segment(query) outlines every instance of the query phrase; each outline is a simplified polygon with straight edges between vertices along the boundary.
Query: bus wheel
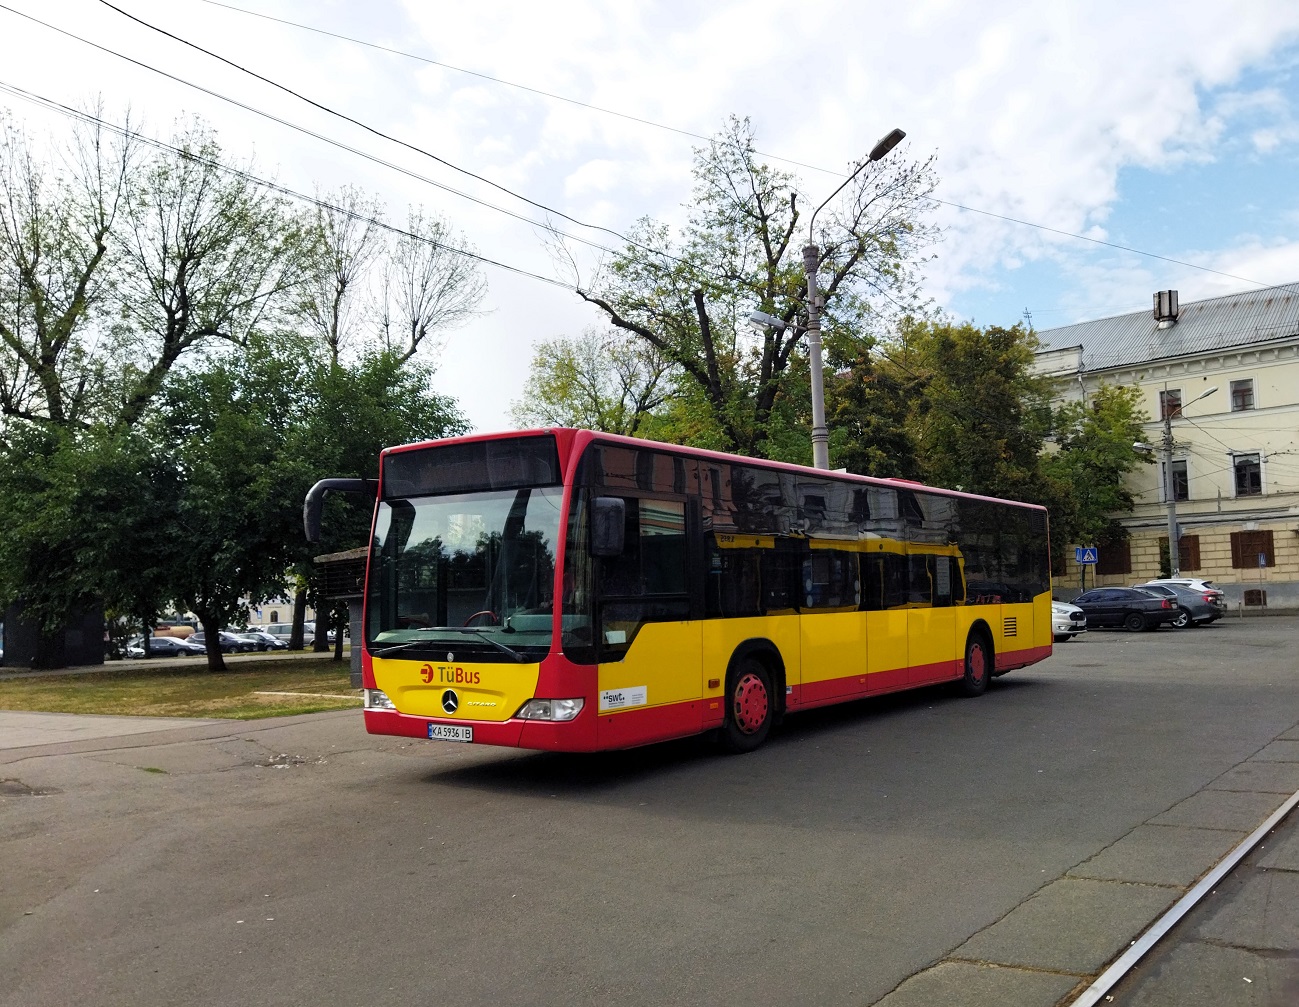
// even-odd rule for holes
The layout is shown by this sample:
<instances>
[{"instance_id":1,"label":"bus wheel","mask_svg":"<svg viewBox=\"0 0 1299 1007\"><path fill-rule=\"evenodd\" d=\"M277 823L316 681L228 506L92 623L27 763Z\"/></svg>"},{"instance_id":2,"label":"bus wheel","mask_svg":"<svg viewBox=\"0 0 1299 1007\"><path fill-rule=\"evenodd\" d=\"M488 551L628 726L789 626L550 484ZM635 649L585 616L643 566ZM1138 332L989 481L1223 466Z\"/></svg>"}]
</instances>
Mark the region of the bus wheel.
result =
<instances>
[{"instance_id":1,"label":"bus wheel","mask_svg":"<svg viewBox=\"0 0 1299 1007\"><path fill-rule=\"evenodd\" d=\"M729 677L726 701L726 716L720 738L724 747L730 751L739 753L753 751L764 742L771 729L775 711L775 702L769 670L761 663L751 657L740 661Z\"/></svg>"},{"instance_id":2,"label":"bus wheel","mask_svg":"<svg viewBox=\"0 0 1299 1007\"><path fill-rule=\"evenodd\" d=\"M961 684L961 691L965 696L974 697L981 695L985 692L992 672L993 660L992 652L985 636L978 632L972 632L968 639L965 653L964 674Z\"/></svg>"}]
</instances>

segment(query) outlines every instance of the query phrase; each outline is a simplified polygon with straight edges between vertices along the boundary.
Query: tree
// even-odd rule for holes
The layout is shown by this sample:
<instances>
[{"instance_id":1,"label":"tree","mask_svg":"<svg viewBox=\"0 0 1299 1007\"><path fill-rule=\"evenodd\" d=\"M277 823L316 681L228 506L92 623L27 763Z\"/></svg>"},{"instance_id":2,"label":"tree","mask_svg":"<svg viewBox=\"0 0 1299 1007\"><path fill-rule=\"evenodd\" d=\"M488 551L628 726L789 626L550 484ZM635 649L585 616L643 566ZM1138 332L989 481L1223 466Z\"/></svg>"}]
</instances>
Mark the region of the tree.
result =
<instances>
[{"instance_id":1,"label":"tree","mask_svg":"<svg viewBox=\"0 0 1299 1007\"><path fill-rule=\"evenodd\" d=\"M916 394L910 420L924 481L969 492L1048 504L1056 491L1043 477L1039 457L1051 423L1049 383L1031 373L1036 340L1023 326L979 328L970 323L908 321L901 327L897 344L890 344L890 368L914 380Z\"/></svg>"},{"instance_id":2,"label":"tree","mask_svg":"<svg viewBox=\"0 0 1299 1007\"><path fill-rule=\"evenodd\" d=\"M133 181L139 158L137 144L127 139L113 139L93 126L77 126L68 146L56 152L50 164L43 163L34 140L7 118L0 119L0 437L18 420L67 426L91 421L102 381L101 364L94 351L95 330L104 321L115 278L114 238L121 210L133 197Z\"/></svg>"},{"instance_id":3,"label":"tree","mask_svg":"<svg viewBox=\"0 0 1299 1007\"><path fill-rule=\"evenodd\" d=\"M173 557L183 548L171 520L178 498L178 478L172 459L137 431L99 424L81 430L29 424L16 427L0 456L0 495L7 503L0 511L0 598L22 599L24 617L53 633L71 613L98 604L135 615L146 627L171 598Z\"/></svg>"},{"instance_id":4,"label":"tree","mask_svg":"<svg viewBox=\"0 0 1299 1007\"><path fill-rule=\"evenodd\" d=\"M159 433L177 456L182 486L173 522L186 546L173 557L174 599L197 616L205 633L210 669L224 669L218 634L222 628L245 617L246 606L267 600L279 593L301 537L301 501L312 478L304 456L290 449L304 401L307 367L300 340L271 340L255 334L249 337L242 352L219 355L205 368L184 374L164 388Z\"/></svg>"},{"instance_id":5,"label":"tree","mask_svg":"<svg viewBox=\"0 0 1299 1007\"><path fill-rule=\"evenodd\" d=\"M828 358L835 371L826 386L831 465L862 475L919 479L922 473L916 434L908 422L917 396L924 388L923 380L897 366L877 361L870 340L853 340L828 343Z\"/></svg>"},{"instance_id":6,"label":"tree","mask_svg":"<svg viewBox=\"0 0 1299 1007\"><path fill-rule=\"evenodd\" d=\"M537 342L523 397L512 404L512 416L519 427L546 426L578 427L635 436L648 416L663 405L669 388L668 364L653 346L619 331L590 328L574 339L559 338Z\"/></svg>"},{"instance_id":7,"label":"tree","mask_svg":"<svg viewBox=\"0 0 1299 1007\"><path fill-rule=\"evenodd\" d=\"M383 349L404 361L413 358L435 333L461 324L473 315L486 291L486 285L475 260L463 254L464 238L453 233L445 220L425 214L422 209L412 208L408 214L406 234L397 239L383 260L379 329Z\"/></svg>"},{"instance_id":8,"label":"tree","mask_svg":"<svg viewBox=\"0 0 1299 1007\"><path fill-rule=\"evenodd\" d=\"M327 359L337 365L344 350L355 341L373 309L370 303L369 272L385 251L385 234L382 222L383 208L380 200L367 198L354 187L345 187L337 193L326 193L314 216L316 261L306 288L302 312L324 345Z\"/></svg>"},{"instance_id":9,"label":"tree","mask_svg":"<svg viewBox=\"0 0 1299 1007\"><path fill-rule=\"evenodd\" d=\"M805 285L799 251L801 215L796 179L757 161L750 121L733 118L712 142L696 151L693 194L686 225L677 240L668 226L645 218L631 230L629 242L589 287L578 294L601 310L611 324L649 345L673 367L679 393L685 401L704 407L705 428L695 431L703 443L757 456L773 454L770 425L783 408L803 396L789 385L798 361L801 336L796 324L806 320ZM861 334L874 322L874 302L905 303L915 299L917 261L935 231L922 221L935 181L931 160L910 163L899 156L870 164L820 218L817 239L823 251L819 285L825 296L824 328ZM754 334L744 321L755 308L775 315L788 325Z\"/></svg>"},{"instance_id":10,"label":"tree","mask_svg":"<svg viewBox=\"0 0 1299 1007\"><path fill-rule=\"evenodd\" d=\"M177 361L188 351L215 339L244 346L258 331L271 331L300 307L299 289L310 277L313 232L308 224L291 210L288 201L227 162L214 134L200 123L192 124L171 141L180 153L165 153L150 161L126 214L124 241L125 268L121 294L121 421L129 425L141 417Z\"/></svg>"},{"instance_id":11,"label":"tree","mask_svg":"<svg viewBox=\"0 0 1299 1007\"><path fill-rule=\"evenodd\" d=\"M1043 470L1066 489L1071 506L1054 515L1054 539L1062 551L1067 543L1091 544L1123 537L1114 515L1130 511L1136 502L1124 478L1141 464L1151 464L1154 460L1135 451L1131 445L1143 437L1143 423L1149 418L1140 405L1139 389L1102 383L1090 399L1070 402L1057 408L1052 421L1058 450L1043 457Z\"/></svg>"}]
</instances>

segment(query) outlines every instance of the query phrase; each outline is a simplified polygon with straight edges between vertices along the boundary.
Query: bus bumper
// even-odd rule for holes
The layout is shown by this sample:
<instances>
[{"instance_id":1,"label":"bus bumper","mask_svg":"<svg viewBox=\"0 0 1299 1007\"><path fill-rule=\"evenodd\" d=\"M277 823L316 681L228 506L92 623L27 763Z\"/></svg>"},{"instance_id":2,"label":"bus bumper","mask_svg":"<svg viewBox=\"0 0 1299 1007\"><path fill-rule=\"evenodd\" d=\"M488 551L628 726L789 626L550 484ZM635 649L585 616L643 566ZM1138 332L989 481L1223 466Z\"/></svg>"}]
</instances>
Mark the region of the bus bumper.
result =
<instances>
[{"instance_id":1,"label":"bus bumper","mask_svg":"<svg viewBox=\"0 0 1299 1007\"><path fill-rule=\"evenodd\" d=\"M473 728L473 744L523 748L548 751L580 752L597 750L596 719L586 708L571 722L554 722L513 719L500 722L414 716L388 710L366 709L363 714L367 733L428 739L430 725L444 725Z\"/></svg>"}]
</instances>

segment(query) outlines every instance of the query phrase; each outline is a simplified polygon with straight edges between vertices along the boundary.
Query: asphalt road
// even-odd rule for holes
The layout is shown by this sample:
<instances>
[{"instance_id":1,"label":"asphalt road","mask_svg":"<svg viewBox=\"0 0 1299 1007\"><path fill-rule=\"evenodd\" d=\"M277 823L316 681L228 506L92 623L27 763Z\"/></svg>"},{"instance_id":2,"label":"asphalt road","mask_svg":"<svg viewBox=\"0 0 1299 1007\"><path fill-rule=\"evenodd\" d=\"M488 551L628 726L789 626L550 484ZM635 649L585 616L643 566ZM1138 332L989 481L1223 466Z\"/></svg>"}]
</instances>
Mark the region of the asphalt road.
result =
<instances>
[{"instance_id":1,"label":"asphalt road","mask_svg":"<svg viewBox=\"0 0 1299 1007\"><path fill-rule=\"evenodd\" d=\"M720 756L699 740L583 758L368 737L351 711L0 751L0 1004L572 1004L1053 1004L1070 995L1299 784L1299 753L1274 740L1299 724L1299 619L1275 618L1148 634L1096 632L1058 648L1051 660L1000 679L974 701L934 689L798 715L757 754Z\"/></svg>"}]
</instances>

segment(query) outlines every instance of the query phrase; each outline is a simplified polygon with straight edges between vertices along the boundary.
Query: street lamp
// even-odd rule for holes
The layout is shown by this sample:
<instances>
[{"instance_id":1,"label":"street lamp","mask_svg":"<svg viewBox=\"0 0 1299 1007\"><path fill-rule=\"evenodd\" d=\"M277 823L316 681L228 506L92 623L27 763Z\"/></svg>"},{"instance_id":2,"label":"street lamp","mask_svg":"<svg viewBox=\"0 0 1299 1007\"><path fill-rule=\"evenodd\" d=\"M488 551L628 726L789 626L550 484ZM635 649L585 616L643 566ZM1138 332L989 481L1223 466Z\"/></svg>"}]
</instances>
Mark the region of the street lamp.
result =
<instances>
[{"instance_id":1,"label":"street lamp","mask_svg":"<svg viewBox=\"0 0 1299 1007\"><path fill-rule=\"evenodd\" d=\"M1175 492L1172 467L1174 443L1172 433L1172 421L1174 410L1168 408L1166 397L1164 407L1162 449L1164 469L1163 480L1166 498L1170 577L1175 578L1180 577L1180 536L1177 523ZM1212 386L1188 402L1179 405L1175 411L1180 414L1190 405L1218 391L1218 386ZM1153 445L1138 441L1133 443L1133 447L1139 450L1153 450Z\"/></svg>"},{"instance_id":2,"label":"street lamp","mask_svg":"<svg viewBox=\"0 0 1299 1007\"><path fill-rule=\"evenodd\" d=\"M850 175L813 213L809 223L809 244L802 249L808 292L808 320L806 328L809 346L813 421L812 442L814 468L829 469L828 446L828 431L825 414L819 311L820 305L816 279L820 258L819 248L815 243L813 227L816 215L870 163L880 160L907 135L900 129L895 128L874 145L868 156Z\"/></svg>"}]
</instances>

